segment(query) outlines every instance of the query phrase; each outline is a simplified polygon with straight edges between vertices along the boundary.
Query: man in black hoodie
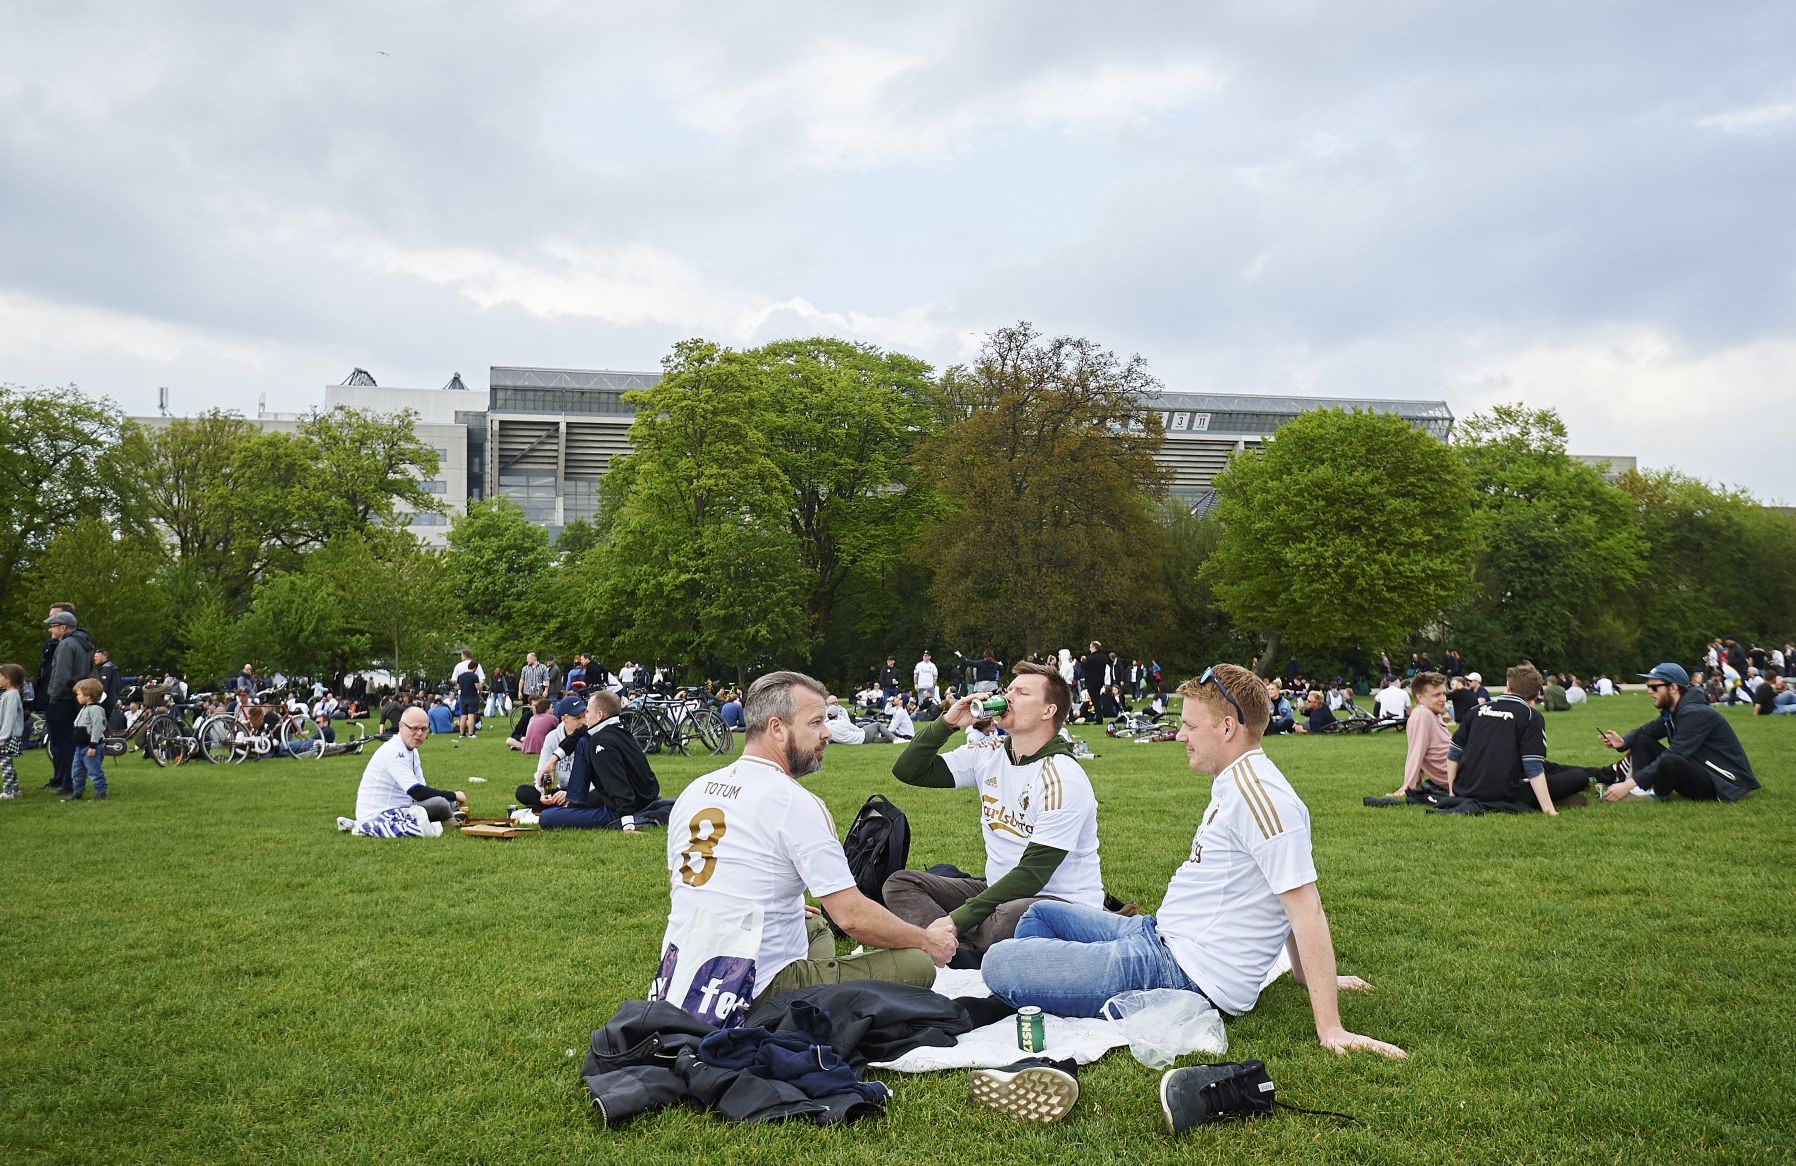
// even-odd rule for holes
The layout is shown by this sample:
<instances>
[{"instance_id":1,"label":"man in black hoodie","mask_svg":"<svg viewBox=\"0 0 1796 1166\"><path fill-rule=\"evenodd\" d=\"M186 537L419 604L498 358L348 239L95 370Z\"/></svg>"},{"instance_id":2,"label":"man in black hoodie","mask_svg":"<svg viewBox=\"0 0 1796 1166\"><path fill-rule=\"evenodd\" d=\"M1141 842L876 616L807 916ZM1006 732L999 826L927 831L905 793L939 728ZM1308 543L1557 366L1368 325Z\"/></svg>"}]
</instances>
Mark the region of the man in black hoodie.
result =
<instances>
[{"instance_id":1,"label":"man in black hoodie","mask_svg":"<svg viewBox=\"0 0 1796 1166\"><path fill-rule=\"evenodd\" d=\"M58 605L44 622L53 643L48 660L49 666L41 686L47 743L52 757L53 775L50 787L65 790L70 789L74 752L74 724L77 711L74 684L92 675L94 648L86 632L79 627L75 614L65 605Z\"/></svg>"},{"instance_id":2,"label":"man in black hoodie","mask_svg":"<svg viewBox=\"0 0 1796 1166\"><path fill-rule=\"evenodd\" d=\"M1710 705L1701 689L1693 687L1685 668L1668 661L1641 675L1661 716L1624 735L1604 731L1605 744L1629 755L1613 768L1618 780L1608 784L1603 796L1610 801L1622 800L1638 787L1662 799L1675 792L1692 799L1736 801L1760 787L1732 725Z\"/></svg>"}]
</instances>

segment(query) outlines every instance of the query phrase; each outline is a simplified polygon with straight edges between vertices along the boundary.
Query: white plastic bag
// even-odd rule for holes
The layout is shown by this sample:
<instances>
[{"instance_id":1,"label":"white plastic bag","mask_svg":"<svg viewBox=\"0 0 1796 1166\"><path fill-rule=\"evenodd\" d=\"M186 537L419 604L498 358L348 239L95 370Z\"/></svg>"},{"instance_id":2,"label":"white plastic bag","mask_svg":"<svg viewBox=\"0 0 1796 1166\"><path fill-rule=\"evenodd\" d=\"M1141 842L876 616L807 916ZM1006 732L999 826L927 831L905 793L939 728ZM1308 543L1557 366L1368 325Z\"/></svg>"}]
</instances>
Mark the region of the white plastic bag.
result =
<instances>
[{"instance_id":1,"label":"white plastic bag","mask_svg":"<svg viewBox=\"0 0 1796 1166\"><path fill-rule=\"evenodd\" d=\"M720 1028L740 1026L752 1002L763 926L763 910L757 905L737 920L721 920L698 907L667 941L663 957L647 998L672 1003L696 1018Z\"/></svg>"},{"instance_id":2,"label":"white plastic bag","mask_svg":"<svg viewBox=\"0 0 1796 1166\"><path fill-rule=\"evenodd\" d=\"M1219 1056L1227 1051L1226 1035L1221 1015L1198 992L1163 988L1123 992L1107 1000L1101 1012L1126 1036L1132 1054L1147 1067L1158 1069L1169 1067L1178 1056L1197 1051Z\"/></svg>"}]
</instances>

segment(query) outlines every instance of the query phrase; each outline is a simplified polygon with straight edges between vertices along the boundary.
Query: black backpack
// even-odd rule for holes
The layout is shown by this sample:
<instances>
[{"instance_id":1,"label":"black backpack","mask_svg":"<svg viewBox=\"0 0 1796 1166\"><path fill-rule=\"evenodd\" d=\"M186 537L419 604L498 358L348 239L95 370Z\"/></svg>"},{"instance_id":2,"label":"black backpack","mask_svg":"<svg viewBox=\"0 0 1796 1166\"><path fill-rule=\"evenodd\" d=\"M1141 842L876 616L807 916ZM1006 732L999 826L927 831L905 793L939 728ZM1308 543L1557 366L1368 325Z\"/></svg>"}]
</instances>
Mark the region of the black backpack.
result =
<instances>
[{"instance_id":1,"label":"black backpack","mask_svg":"<svg viewBox=\"0 0 1796 1166\"><path fill-rule=\"evenodd\" d=\"M843 840L846 858L859 890L868 898L883 905L883 884L890 875L907 867L910 844L910 832L906 815L881 794L873 794L865 802ZM839 935L846 933L830 919L831 928Z\"/></svg>"}]
</instances>

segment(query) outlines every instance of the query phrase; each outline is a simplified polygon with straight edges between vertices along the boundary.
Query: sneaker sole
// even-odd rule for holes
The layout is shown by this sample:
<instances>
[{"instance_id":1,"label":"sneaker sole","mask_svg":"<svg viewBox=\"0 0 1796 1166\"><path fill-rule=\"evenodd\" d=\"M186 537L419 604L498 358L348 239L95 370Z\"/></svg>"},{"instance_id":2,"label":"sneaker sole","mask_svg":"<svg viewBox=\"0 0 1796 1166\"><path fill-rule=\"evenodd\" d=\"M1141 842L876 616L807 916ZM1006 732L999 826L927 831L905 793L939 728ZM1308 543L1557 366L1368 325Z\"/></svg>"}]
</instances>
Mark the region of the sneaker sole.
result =
<instances>
[{"instance_id":1,"label":"sneaker sole","mask_svg":"<svg viewBox=\"0 0 1796 1166\"><path fill-rule=\"evenodd\" d=\"M1024 1120L1045 1123L1056 1122L1072 1109L1078 1098L1077 1080L1061 1070L1043 1066L1008 1072L991 1069L974 1070L970 1076L970 1094L973 1100L992 1108L1004 1111Z\"/></svg>"},{"instance_id":2,"label":"sneaker sole","mask_svg":"<svg viewBox=\"0 0 1796 1166\"><path fill-rule=\"evenodd\" d=\"M1164 1123L1169 1134L1177 1135L1180 1131L1176 1128L1172 1111L1167 1096L1167 1087L1173 1071L1168 1071L1162 1074L1159 1084L1159 1097L1162 1110Z\"/></svg>"}]
</instances>

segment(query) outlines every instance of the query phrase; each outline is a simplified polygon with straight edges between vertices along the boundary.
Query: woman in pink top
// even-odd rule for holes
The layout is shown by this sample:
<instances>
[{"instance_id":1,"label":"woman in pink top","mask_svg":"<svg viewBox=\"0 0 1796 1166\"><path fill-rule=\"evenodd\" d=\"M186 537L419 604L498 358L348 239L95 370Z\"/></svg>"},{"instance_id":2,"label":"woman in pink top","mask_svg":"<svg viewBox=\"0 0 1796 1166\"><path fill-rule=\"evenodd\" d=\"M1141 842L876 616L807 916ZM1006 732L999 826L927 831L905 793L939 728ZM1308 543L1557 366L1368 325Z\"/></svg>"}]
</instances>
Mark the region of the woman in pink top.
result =
<instances>
[{"instance_id":1,"label":"woman in pink top","mask_svg":"<svg viewBox=\"0 0 1796 1166\"><path fill-rule=\"evenodd\" d=\"M1444 793L1447 787L1446 769L1451 738L1444 720L1447 697L1445 676L1434 672L1421 672L1412 681L1411 690L1415 703L1409 713L1406 724L1407 750L1402 785L1390 796L1401 797L1430 781Z\"/></svg>"},{"instance_id":2,"label":"woman in pink top","mask_svg":"<svg viewBox=\"0 0 1796 1166\"><path fill-rule=\"evenodd\" d=\"M538 700L533 707L536 711L527 725L522 750L526 755L535 756L540 754L545 737L557 726L558 718L554 715L550 702L544 698Z\"/></svg>"}]
</instances>

